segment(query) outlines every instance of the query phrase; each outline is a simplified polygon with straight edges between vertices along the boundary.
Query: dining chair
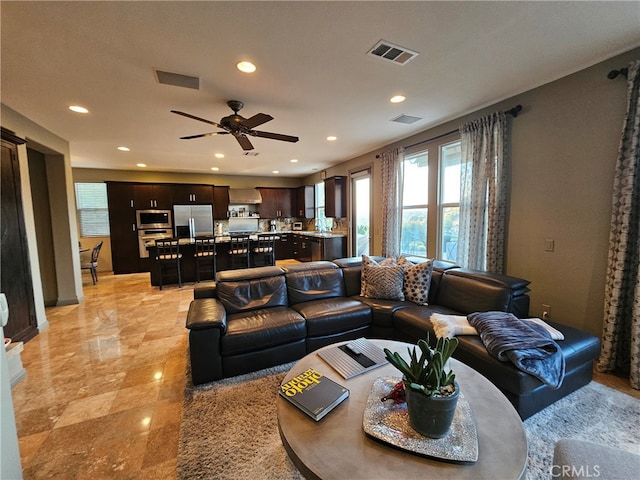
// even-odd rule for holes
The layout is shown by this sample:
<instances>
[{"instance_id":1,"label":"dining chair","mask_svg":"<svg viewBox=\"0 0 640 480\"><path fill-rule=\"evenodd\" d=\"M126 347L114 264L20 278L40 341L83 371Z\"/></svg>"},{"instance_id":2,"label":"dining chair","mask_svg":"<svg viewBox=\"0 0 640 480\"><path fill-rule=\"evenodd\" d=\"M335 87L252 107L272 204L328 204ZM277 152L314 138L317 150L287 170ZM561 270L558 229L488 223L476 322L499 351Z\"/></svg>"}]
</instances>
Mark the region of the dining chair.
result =
<instances>
[{"instance_id":1,"label":"dining chair","mask_svg":"<svg viewBox=\"0 0 640 480\"><path fill-rule=\"evenodd\" d=\"M248 268L250 265L250 251L249 247L250 239L249 235L239 234L231 235L230 241L229 252L231 267L232 269L241 268Z\"/></svg>"},{"instance_id":2,"label":"dining chair","mask_svg":"<svg viewBox=\"0 0 640 480\"><path fill-rule=\"evenodd\" d=\"M181 263L182 255L179 250L179 242L178 238L172 238L168 239L159 239L155 240L156 251L156 255L155 259L158 265L159 279L159 289L162 290L163 286L163 277L167 270L173 268L177 269L178 284L180 288L182 287L181 270Z\"/></svg>"},{"instance_id":3,"label":"dining chair","mask_svg":"<svg viewBox=\"0 0 640 480\"><path fill-rule=\"evenodd\" d=\"M81 264L81 269L89 269L92 277L92 281L94 285L98 282L97 270L99 253L101 248L103 244L103 241L99 241L93 248L91 252L91 257L89 261Z\"/></svg>"},{"instance_id":4,"label":"dining chair","mask_svg":"<svg viewBox=\"0 0 640 480\"><path fill-rule=\"evenodd\" d=\"M215 237L195 237L195 247L194 258L196 266L196 282L200 283L200 270L201 264L207 265L211 265L212 270L213 280L216 280L216 244Z\"/></svg>"},{"instance_id":5,"label":"dining chair","mask_svg":"<svg viewBox=\"0 0 640 480\"><path fill-rule=\"evenodd\" d=\"M256 267L261 266L271 266L275 265L275 241L279 238L275 235L259 235L256 245L252 250L253 254L253 260L252 265Z\"/></svg>"}]
</instances>

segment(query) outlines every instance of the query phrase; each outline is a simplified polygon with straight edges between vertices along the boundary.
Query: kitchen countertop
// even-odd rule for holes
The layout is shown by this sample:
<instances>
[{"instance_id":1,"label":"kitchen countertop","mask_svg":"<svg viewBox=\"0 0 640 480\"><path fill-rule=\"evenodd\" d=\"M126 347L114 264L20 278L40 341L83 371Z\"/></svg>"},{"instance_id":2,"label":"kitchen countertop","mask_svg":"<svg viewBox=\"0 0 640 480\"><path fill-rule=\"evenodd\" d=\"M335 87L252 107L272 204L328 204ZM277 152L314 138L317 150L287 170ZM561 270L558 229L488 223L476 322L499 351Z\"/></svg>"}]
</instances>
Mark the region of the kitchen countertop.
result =
<instances>
[{"instance_id":1,"label":"kitchen countertop","mask_svg":"<svg viewBox=\"0 0 640 480\"><path fill-rule=\"evenodd\" d=\"M348 236L345 234L314 231L303 231L281 230L274 232L258 232L250 235L251 240L256 241L260 235L266 235L291 234L296 234L314 238L342 238ZM226 243L230 242L231 238L230 234L225 234L221 235L215 235L216 241L218 243ZM180 245L187 245L195 243L189 238L182 238L178 240ZM155 246L155 242L153 241L146 242L146 247L150 248Z\"/></svg>"}]
</instances>

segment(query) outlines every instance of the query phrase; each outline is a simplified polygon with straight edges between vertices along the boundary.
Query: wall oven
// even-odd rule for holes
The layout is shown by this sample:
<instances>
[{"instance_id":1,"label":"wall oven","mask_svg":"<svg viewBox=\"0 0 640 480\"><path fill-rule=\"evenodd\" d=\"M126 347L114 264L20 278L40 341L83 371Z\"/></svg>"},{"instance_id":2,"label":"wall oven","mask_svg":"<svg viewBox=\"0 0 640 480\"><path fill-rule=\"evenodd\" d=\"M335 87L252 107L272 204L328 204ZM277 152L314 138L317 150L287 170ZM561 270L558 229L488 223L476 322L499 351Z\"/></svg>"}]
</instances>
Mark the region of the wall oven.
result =
<instances>
[{"instance_id":1,"label":"wall oven","mask_svg":"<svg viewBox=\"0 0 640 480\"><path fill-rule=\"evenodd\" d=\"M149 258L149 252L147 248L154 245L155 240L159 239L172 238L172 229L147 229L143 230L138 230L139 248L139 258Z\"/></svg>"},{"instance_id":2,"label":"wall oven","mask_svg":"<svg viewBox=\"0 0 640 480\"><path fill-rule=\"evenodd\" d=\"M137 226L138 230L161 229L165 229L172 230L172 214L171 210L137 210L136 213Z\"/></svg>"}]
</instances>

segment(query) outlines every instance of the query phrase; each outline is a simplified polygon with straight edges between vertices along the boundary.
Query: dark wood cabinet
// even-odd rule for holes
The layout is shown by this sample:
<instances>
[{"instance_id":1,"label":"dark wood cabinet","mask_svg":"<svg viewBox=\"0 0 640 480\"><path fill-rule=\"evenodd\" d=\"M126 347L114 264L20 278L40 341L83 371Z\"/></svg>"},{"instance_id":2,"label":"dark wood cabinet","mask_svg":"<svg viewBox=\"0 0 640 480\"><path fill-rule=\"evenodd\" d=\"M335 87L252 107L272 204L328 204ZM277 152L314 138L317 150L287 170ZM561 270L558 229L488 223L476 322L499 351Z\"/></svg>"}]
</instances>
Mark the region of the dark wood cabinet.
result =
<instances>
[{"instance_id":1,"label":"dark wood cabinet","mask_svg":"<svg viewBox=\"0 0 640 480\"><path fill-rule=\"evenodd\" d=\"M262 202L260 205L260 214L261 218L280 218L293 217L293 205L292 205L294 197L293 193L293 189L287 188L273 188L259 187L258 189L262 197Z\"/></svg>"},{"instance_id":2,"label":"dark wood cabinet","mask_svg":"<svg viewBox=\"0 0 640 480\"><path fill-rule=\"evenodd\" d=\"M192 204L196 205L201 204L213 204L214 200L214 190L212 185L185 184L173 185L173 204Z\"/></svg>"},{"instance_id":3,"label":"dark wood cabinet","mask_svg":"<svg viewBox=\"0 0 640 480\"><path fill-rule=\"evenodd\" d=\"M135 273L141 271L139 252L138 235L136 225L136 212L134 194L134 184L119 182L106 182L108 200L112 265L115 274Z\"/></svg>"},{"instance_id":4,"label":"dark wood cabinet","mask_svg":"<svg viewBox=\"0 0 640 480\"><path fill-rule=\"evenodd\" d=\"M229 196L228 192L230 187L226 186L219 186L215 185L213 189L214 205L214 219L219 220L228 218Z\"/></svg>"},{"instance_id":5,"label":"dark wood cabinet","mask_svg":"<svg viewBox=\"0 0 640 480\"><path fill-rule=\"evenodd\" d=\"M294 214L294 216L301 218L315 218L315 186L311 185L307 185L296 188L296 208Z\"/></svg>"},{"instance_id":6,"label":"dark wood cabinet","mask_svg":"<svg viewBox=\"0 0 640 480\"><path fill-rule=\"evenodd\" d=\"M0 181L1 209L0 219L1 229L1 240L0 244L1 258L1 291L5 294L9 311L8 323L4 328L4 335L17 342L21 341L25 342L38 334L33 288L32 275L28 252L26 229L24 218L18 154L17 145L26 142L3 128L2 130Z\"/></svg>"},{"instance_id":7,"label":"dark wood cabinet","mask_svg":"<svg viewBox=\"0 0 640 480\"><path fill-rule=\"evenodd\" d=\"M134 184L134 205L136 209L171 209L173 205L173 185L153 184Z\"/></svg>"},{"instance_id":8,"label":"dark wood cabinet","mask_svg":"<svg viewBox=\"0 0 640 480\"><path fill-rule=\"evenodd\" d=\"M275 260L282 260L294 258L292 254L292 240L290 234L286 234L278 233L279 240L275 244Z\"/></svg>"},{"instance_id":9,"label":"dark wood cabinet","mask_svg":"<svg viewBox=\"0 0 640 480\"><path fill-rule=\"evenodd\" d=\"M299 261L304 262L308 262L312 260L311 253L311 245L310 238L306 236L298 234L293 234L293 257Z\"/></svg>"},{"instance_id":10,"label":"dark wood cabinet","mask_svg":"<svg viewBox=\"0 0 640 480\"><path fill-rule=\"evenodd\" d=\"M325 179L324 183L325 193L325 216L333 218L343 218L347 216L347 202L346 181L346 177L342 176L336 176Z\"/></svg>"}]
</instances>

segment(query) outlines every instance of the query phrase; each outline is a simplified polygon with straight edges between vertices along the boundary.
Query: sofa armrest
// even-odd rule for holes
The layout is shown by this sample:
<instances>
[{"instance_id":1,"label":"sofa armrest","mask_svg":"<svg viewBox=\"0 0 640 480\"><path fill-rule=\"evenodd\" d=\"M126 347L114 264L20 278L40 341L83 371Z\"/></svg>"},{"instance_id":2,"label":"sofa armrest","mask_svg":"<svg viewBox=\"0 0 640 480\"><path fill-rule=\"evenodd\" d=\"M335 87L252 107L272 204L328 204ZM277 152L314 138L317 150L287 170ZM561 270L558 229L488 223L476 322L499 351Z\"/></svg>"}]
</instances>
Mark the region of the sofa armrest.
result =
<instances>
[{"instance_id":1,"label":"sofa armrest","mask_svg":"<svg viewBox=\"0 0 640 480\"><path fill-rule=\"evenodd\" d=\"M189 330L202 330L214 328L220 329L223 336L226 332L227 327L226 316L226 311L221 302L214 298L205 298L193 300L190 305L187 317L186 326Z\"/></svg>"},{"instance_id":2,"label":"sofa armrest","mask_svg":"<svg viewBox=\"0 0 640 480\"><path fill-rule=\"evenodd\" d=\"M194 288L194 299L211 298L215 298L217 291L216 286L216 282L215 281L211 282L208 282L196 285Z\"/></svg>"}]
</instances>

